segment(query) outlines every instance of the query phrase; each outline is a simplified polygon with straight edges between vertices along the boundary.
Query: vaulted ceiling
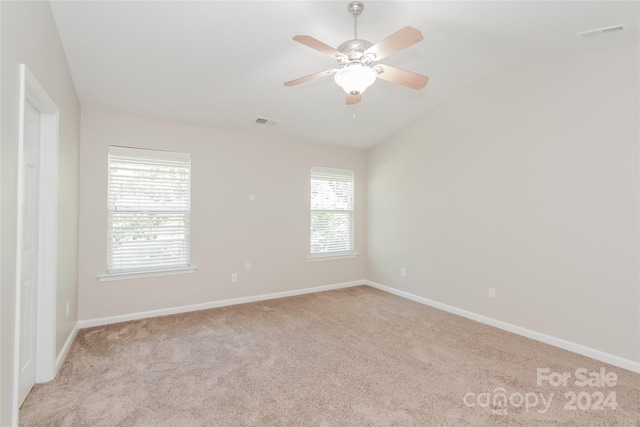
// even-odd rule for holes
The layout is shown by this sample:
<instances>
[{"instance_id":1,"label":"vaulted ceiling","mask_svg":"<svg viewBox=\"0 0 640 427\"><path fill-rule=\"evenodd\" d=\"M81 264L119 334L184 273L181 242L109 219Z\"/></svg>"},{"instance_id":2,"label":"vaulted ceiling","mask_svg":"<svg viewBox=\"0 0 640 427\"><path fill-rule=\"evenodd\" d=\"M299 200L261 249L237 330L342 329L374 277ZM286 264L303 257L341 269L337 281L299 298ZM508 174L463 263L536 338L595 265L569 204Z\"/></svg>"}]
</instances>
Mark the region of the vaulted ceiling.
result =
<instances>
[{"instance_id":1,"label":"vaulted ceiling","mask_svg":"<svg viewBox=\"0 0 640 427\"><path fill-rule=\"evenodd\" d=\"M574 54L638 44L638 1L496 1L364 1L365 9L358 21L358 37L376 43L406 25L421 30L425 40L384 59L383 63L430 76L430 83L419 92L378 79L363 95L363 101L354 107L345 105L345 95L330 76L294 87L284 87L283 82L337 66L335 60L292 40L293 35L307 34L333 47L353 37L353 20L347 11L347 1L52 1L52 8L82 106L124 113L298 140L367 148L411 122L466 87L504 69ZM586 39L576 36L577 32L626 23L624 32ZM255 124L257 116L280 121L275 127Z\"/></svg>"}]
</instances>

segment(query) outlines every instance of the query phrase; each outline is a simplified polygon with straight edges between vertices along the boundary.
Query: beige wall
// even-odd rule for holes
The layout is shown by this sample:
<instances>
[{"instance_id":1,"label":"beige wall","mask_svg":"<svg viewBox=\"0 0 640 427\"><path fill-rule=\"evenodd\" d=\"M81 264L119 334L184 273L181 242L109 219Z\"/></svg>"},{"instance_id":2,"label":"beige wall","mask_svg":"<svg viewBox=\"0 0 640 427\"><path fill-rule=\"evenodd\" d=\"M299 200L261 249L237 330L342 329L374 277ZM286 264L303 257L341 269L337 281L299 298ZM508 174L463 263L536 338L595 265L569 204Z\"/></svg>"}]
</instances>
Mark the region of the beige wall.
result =
<instances>
[{"instance_id":1,"label":"beige wall","mask_svg":"<svg viewBox=\"0 0 640 427\"><path fill-rule=\"evenodd\" d=\"M633 361L640 361L640 304L638 266L638 146L639 88L638 47L580 56L513 69L478 82L432 112L370 150L368 160L368 279L423 297L569 341ZM497 288L497 299L488 299L488 288ZM402 266L408 270L406 278L399 277Z\"/></svg>"},{"instance_id":2,"label":"beige wall","mask_svg":"<svg viewBox=\"0 0 640 427\"><path fill-rule=\"evenodd\" d=\"M83 109L81 158L79 291L80 319L91 319L139 312L344 282L365 279L365 151L244 134ZM107 157L109 144L192 153L192 261L199 269L193 274L102 282L95 277L106 270L106 215ZM309 179L311 166L323 166L355 170L356 184L356 250L362 252L357 258L307 262L309 226ZM239 275L239 283L232 284L230 279L233 272ZM252 264L250 271L243 268L245 261ZM248 199L251 193L256 195L255 202Z\"/></svg>"},{"instance_id":3,"label":"beige wall","mask_svg":"<svg viewBox=\"0 0 640 427\"><path fill-rule=\"evenodd\" d=\"M2 316L0 357L2 361L0 373L0 399L2 411L0 425L12 424L11 398L13 385L16 284L16 251L18 132L19 92L19 64L24 63L60 109L59 146L59 198L58 227L57 328L56 346L59 353L77 321L77 250L78 198L78 159L80 124L80 111L79 104L63 50L48 2L34 1L1 1L0 5L1 11L1 84L2 88L1 109L2 210L0 227L2 236L1 257L2 269L0 297ZM65 306L70 301L71 313L66 317Z\"/></svg>"},{"instance_id":4,"label":"beige wall","mask_svg":"<svg viewBox=\"0 0 640 427\"><path fill-rule=\"evenodd\" d=\"M481 81L366 153L345 148L308 144L83 109L80 160L80 108L48 2L0 2L2 67L1 134L2 206L0 214L1 258L0 425L11 425L15 285L18 65L24 62L60 108L60 178L57 347L60 351L77 319L90 319L350 281L366 278L427 298L636 361L640 361L638 265L638 51L633 49L611 51L514 69ZM195 274L105 282L95 278L106 270L106 159L109 144L189 152L193 160L193 262L199 267ZM312 165L356 170L356 250L362 254L356 258L308 263L308 178ZM497 287L497 300L487 298L488 287ZM78 161L81 165L80 202L78 206ZM232 272L240 274L237 285L229 281ZM67 300L71 306L71 316L64 315ZM407 268L407 278L400 278L401 267ZM253 263L250 271L242 267L246 261Z\"/></svg>"}]
</instances>

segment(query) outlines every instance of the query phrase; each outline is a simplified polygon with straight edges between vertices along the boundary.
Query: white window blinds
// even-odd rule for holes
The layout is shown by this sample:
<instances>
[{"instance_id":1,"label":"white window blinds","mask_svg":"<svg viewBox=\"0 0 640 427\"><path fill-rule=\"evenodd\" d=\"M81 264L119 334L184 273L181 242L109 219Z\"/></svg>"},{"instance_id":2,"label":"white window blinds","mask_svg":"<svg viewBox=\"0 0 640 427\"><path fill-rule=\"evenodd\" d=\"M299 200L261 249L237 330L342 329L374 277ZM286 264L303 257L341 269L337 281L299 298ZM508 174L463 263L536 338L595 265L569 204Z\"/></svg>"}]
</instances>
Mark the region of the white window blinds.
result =
<instances>
[{"instance_id":1,"label":"white window blinds","mask_svg":"<svg viewBox=\"0 0 640 427\"><path fill-rule=\"evenodd\" d=\"M347 254L353 252L354 192L354 178L353 171L347 170L314 167L311 171L311 191L310 252L312 256L320 256Z\"/></svg>"},{"instance_id":2,"label":"white window blinds","mask_svg":"<svg viewBox=\"0 0 640 427\"><path fill-rule=\"evenodd\" d=\"M186 153L178 153L111 146L109 150L108 171L108 232L107 273L114 273L157 270L188 267L190 263L190 155Z\"/></svg>"}]
</instances>

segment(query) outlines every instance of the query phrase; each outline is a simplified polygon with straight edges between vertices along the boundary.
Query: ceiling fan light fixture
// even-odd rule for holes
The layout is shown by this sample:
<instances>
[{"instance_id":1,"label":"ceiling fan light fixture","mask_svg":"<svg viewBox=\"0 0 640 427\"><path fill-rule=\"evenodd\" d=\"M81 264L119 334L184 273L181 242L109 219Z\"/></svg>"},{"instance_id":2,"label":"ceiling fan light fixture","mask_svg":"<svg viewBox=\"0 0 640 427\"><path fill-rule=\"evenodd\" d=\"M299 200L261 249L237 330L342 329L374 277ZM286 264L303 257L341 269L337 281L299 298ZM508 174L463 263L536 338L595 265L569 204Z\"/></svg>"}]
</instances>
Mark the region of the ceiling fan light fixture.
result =
<instances>
[{"instance_id":1,"label":"ceiling fan light fixture","mask_svg":"<svg viewBox=\"0 0 640 427\"><path fill-rule=\"evenodd\" d=\"M392 54L415 44L423 40L422 33L417 29L407 25L374 45L369 41L358 38L357 29L357 18L363 12L364 7L361 1L352 1L347 8L354 20L354 35L352 40L348 40L339 45L336 49L308 35L297 35L292 38L298 42L337 60L337 67L283 83L287 86L293 86L330 75L334 75L334 80L347 94L346 105L353 105L361 102L361 95L377 78L417 90L422 88L428 83L428 77L423 75L383 64L374 64L378 61Z\"/></svg>"},{"instance_id":2,"label":"ceiling fan light fixture","mask_svg":"<svg viewBox=\"0 0 640 427\"><path fill-rule=\"evenodd\" d=\"M334 78L336 83L348 94L361 94L376 80L377 74L373 69L360 63L352 63L342 68L336 73Z\"/></svg>"}]
</instances>

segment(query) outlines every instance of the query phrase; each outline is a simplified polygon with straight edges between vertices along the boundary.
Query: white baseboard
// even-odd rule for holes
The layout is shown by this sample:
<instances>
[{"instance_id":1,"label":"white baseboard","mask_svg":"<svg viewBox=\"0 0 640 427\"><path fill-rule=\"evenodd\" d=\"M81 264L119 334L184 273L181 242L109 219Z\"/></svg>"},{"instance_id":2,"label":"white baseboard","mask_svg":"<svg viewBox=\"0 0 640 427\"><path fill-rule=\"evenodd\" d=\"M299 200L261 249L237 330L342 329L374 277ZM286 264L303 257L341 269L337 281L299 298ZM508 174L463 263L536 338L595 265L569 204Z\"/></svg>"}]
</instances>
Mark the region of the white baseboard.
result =
<instances>
[{"instance_id":1,"label":"white baseboard","mask_svg":"<svg viewBox=\"0 0 640 427\"><path fill-rule=\"evenodd\" d=\"M538 341L610 364L633 372L640 373L640 363L562 339L505 322L448 305L393 288L374 282L366 280L365 283L370 286L392 294L460 316Z\"/></svg>"},{"instance_id":2,"label":"white baseboard","mask_svg":"<svg viewBox=\"0 0 640 427\"><path fill-rule=\"evenodd\" d=\"M287 291L257 295L253 296L228 299L184 306L175 307L128 314L77 321L79 329L141 319L202 310L221 307L255 302L300 295L356 286L368 284L366 280L354 281Z\"/></svg>"},{"instance_id":3,"label":"white baseboard","mask_svg":"<svg viewBox=\"0 0 640 427\"><path fill-rule=\"evenodd\" d=\"M243 297L149 311L79 321L67 340L56 361L56 369L59 369L67 354L79 329L141 319L195 311L293 296L363 285L367 285L398 296L488 325L529 338L631 371L640 373L640 363L562 339L458 308L367 280L354 281L287 291Z\"/></svg>"},{"instance_id":4,"label":"white baseboard","mask_svg":"<svg viewBox=\"0 0 640 427\"><path fill-rule=\"evenodd\" d=\"M55 366L55 376L57 376L63 364L67 357L79 329L78 321L73 328L61 350L56 359Z\"/></svg>"}]
</instances>

